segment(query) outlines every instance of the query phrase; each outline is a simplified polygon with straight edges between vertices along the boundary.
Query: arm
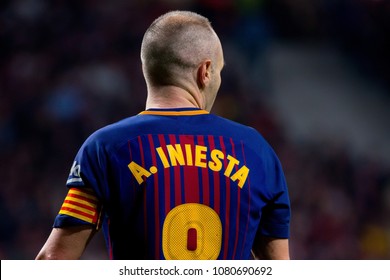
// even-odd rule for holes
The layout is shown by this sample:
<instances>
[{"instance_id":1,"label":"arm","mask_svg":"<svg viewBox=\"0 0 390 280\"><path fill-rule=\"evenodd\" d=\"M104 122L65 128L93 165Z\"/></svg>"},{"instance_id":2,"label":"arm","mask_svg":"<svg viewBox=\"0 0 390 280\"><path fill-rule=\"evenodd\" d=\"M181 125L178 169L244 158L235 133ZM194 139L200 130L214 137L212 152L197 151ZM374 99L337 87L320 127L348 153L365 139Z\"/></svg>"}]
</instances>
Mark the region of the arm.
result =
<instances>
[{"instance_id":1,"label":"arm","mask_svg":"<svg viewBox=\"0 0 390 280\"><path fill-rule=\"evenodd\" d=\"M83 253L86 247L96 231L93 227L89 226L72 226L74 227L58 228L53 228L51 233L41 250L36 257L37 260L70 260L79 259Z\"/></svg>"},{"instance_id":2,"label":"arm","mask_svg":"<svg viewBox=\"0 0 390 280\"><path fill-rule=\"evenodd\" d=\"M280 260L290 260L289 249L289 244L288 239L283 239L268 237L260 235L255 241L252 249L255 259L259 259Z\"/></svg>"}]
</instances>

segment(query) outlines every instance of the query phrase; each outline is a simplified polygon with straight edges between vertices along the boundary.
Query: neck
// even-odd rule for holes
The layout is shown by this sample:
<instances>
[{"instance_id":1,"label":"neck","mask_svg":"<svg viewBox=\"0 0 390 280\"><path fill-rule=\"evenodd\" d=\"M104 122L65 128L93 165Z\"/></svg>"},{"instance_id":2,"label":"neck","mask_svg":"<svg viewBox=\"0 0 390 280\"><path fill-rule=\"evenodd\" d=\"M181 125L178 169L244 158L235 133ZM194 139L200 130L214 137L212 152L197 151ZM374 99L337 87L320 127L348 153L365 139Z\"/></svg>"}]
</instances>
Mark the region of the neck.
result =
<instances>
[{"instance_id":1,"label":"neck","mask_svg":"<svg viewBox=\"0 0 390 280\"><path fill-rule=\"evenodd\" d=\"M196 108L205 109L200 99L200 94L195 94L182 88L174 86L163 86L156 88L148 88L148 97L146 103L146 109L155 108L176 108L191 107Z\"/></svg>"}]
</instances>

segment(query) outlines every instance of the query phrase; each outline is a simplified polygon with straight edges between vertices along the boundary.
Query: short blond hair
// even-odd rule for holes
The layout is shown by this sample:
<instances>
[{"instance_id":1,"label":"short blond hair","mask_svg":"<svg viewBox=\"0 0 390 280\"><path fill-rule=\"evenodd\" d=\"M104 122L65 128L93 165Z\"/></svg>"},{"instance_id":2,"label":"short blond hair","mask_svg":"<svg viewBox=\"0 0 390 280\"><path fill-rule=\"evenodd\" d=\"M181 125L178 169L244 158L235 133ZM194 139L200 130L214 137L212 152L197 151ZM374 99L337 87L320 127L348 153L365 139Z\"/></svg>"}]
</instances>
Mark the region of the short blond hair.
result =
<instances>
[{"instance_id":1,"label":"short blond hair","mask_svg":"<svg viewBox=\"0 0 390 280\"><path fill-rule=\"evenodd\" d=\"M193 12L187 11L171 11L161 16L154 21L147 30L144 35L141 48L141 60L146 81L154 85L171 85L175 83L175 78L179 75L183 75L188 74L188 71L196 67L205 59L215 59L217 52L217 47L218 37L213 29L209 20L205 17Z\"/></svg>"}]
</instances>

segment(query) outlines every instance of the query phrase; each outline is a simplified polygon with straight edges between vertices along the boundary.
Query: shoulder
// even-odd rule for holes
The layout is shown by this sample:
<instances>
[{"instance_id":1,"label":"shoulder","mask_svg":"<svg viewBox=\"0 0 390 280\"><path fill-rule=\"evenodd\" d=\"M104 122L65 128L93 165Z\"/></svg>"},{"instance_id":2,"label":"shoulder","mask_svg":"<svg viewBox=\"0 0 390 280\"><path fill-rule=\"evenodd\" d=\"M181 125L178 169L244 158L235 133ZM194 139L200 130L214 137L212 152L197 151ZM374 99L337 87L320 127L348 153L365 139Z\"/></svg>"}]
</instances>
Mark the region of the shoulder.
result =
<instances>
[{"instance_id":1,"label":"shoulder","mask_svg":"<svg viewBox=\"0 0 390 280\"><path fill-rule=\"evenodd\" d=\"M83 146L92 146L109 147L115 145L115 143L121 142L122 140L127 138L132 131L135 131L131 128L136 126L138 115L132 116L111 124L109 124L93 132L84 142Z\"/></svg>"},{"instance_id":2,"label":"shoulder","mask_svg":"<svg viewBox=\"0 0 390 280\"><path fill-rule=\"evenodd\" d=\"M244 145L251 150L252 153L262 158L262 160L274 162L279 160L272 146L264 137L261 133L254 128L248 125L243 124L218 116L214 116L217 120L217 126L220 131L225 131L226 135L231 135L236 138L243 142Z\"/></svg>"},{"instance_id":3,"label":"shoulder","mask_svg":"<svg viewBox=\"0 0 390 280\"><path fill-rule=\"evenodd\" d=\"M261 143L268 146L269 145L268 143L259 131L252 127L241 123L218 116L210 114L213 118L215 118L217 126L218 129L224 131L228 134L230 135L234 135L245 140L246 142L248 141L252 141L257 144Z\"/></svg>"}]
</instances>

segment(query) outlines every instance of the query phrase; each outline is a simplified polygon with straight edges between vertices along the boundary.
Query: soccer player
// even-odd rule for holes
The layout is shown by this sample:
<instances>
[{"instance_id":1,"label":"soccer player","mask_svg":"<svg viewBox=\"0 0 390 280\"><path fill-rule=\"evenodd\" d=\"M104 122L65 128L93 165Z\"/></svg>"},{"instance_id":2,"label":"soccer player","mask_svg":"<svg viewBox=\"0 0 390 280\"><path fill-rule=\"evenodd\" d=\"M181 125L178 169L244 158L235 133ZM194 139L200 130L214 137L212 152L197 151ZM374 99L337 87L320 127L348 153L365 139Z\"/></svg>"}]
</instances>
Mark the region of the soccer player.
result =
<instances>
[{"instance_id":1,"label":"soccer player","mask_svg":"<svg viewBox=\"0 0 390 280\"><path fill-rule=\"evenodd\" d=\"M68 193L56 219L50 236L36 258L41 259L79 259L93 234L102 227L111 259L249 259L253 258L280 259L289 259L289 234L290 206L287 187L280 163L273 150L258 132L251 128L209 113L212 107L221 83L220 73L224 65L223 50L219 39L207 18L192 12L174 11L165 14L156 19L147 30L142 41L141 56L143 71L147 86L146 110L138 114L98 130L85 141L75 158L67 181Z\"/></svg>"}]
</instances>

